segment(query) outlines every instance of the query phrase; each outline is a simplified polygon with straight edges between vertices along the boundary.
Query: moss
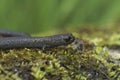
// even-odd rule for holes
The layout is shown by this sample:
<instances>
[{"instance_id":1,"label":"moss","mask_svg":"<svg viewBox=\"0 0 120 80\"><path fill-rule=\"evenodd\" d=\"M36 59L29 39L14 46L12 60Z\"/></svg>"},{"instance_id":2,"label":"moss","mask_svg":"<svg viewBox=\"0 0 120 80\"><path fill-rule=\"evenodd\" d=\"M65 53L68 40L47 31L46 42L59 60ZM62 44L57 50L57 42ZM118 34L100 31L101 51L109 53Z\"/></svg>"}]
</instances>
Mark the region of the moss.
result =
<instances>
[{"instance_id":1,"label":"moss","mask_svg":"<svg viewBox=\"0 0 120 80\"><path fill-rule=\"evenodd\" d=\"M55 48L44 50L46 51L43 51L39 49L26 49L28 48L16 50L15 49L9 50L4 50L6 51L1 50L0 53L0 79L5 80L93 80L105 80L103 79L110 80L119 80L120 78L120 59L113 59L109 54L104 48L105 45L109 45L110 46L114 44L120 45L118 44L119 40L119 32L115 32L115 35L113 31L111 34L105 33L111 36L107 40L106 36L97 37L104 34L100 32L96 33L93 32L97 29L92 28L94 29L90 29L88 34L83 32L84 33L79 34L79 31L73 32L73 33L76 37L76 41L73 43L67 46L63 46ZM91 36L89 36L89 33L91 33ZM84 35L85 33L85 37Z\"/></svg>"}]
</instances>

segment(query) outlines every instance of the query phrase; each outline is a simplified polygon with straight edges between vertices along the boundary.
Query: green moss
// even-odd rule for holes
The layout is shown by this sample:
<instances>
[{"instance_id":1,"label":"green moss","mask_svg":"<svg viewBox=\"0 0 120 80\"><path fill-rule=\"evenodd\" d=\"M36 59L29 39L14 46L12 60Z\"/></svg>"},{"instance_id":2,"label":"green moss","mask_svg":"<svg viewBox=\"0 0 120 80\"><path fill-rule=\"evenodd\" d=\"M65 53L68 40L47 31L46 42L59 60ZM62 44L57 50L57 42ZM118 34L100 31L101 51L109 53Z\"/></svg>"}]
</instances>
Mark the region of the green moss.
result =
<instances>
[{"instance_id":1,"label":"green moss","mask_svg":"<svg viewBox=\"0 0 120 80\"><path fill-rule=\"evenodd\" d=\"M5 51L1 50L0 53L0 79L5 80L92 80L90 79L99 80L104 80L102 79L111 80L119 80L120 78L119 73L120 75L120 59L114 59L109 55L108 51L105 50L103 46L108 45L116 44L119 45L119 33L111 34L108 40L105 36L98 37L98 36L99 35L103 33L99 32L101 33L98 32L98 34L95 32L95 36L94 33L93 35L94 29L91 29L91 36L87 35L90 33L84 33L79 34L79 32L75 33L73 33L78 39L77 38L78 43L77 44L71 44L67 46L65 46L49 49L43 51L39 49L26 49L28 48L16 50L15 49L11 50L7 50ZM80 44L82 41L82 46L77 45ZM92 43L97 43L94 45L90 43Z\"/></svg>"}]
</instances>

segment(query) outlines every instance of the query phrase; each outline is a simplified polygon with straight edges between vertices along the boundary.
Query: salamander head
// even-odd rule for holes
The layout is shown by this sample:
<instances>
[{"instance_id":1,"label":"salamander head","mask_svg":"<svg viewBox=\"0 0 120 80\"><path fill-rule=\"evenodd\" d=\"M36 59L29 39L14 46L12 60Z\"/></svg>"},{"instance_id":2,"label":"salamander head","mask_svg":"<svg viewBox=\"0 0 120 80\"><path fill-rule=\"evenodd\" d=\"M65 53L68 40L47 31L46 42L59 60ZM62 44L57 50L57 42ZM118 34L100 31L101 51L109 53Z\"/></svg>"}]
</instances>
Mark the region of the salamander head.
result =
<instances>
[{"instance_id":1,"label":"salamander head","mask_svg":"<svg viewBox=\"0 0 120 80\"><path fill-rule=\"evenodd\" d=\"M75 39L75 37L70 33L65 34L61 35L61 36L66 44L68 44L72 43Z\"/></svg>"}]
</instances>

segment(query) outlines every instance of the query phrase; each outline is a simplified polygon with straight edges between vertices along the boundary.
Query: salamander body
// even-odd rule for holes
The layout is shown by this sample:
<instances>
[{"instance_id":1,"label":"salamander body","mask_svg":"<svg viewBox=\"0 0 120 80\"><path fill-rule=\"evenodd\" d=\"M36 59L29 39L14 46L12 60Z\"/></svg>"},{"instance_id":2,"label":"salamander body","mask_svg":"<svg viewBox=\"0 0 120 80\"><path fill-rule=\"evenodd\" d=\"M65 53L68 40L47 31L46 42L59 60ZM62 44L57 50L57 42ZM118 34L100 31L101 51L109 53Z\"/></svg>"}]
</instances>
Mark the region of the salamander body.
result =
<instances>
[{"instance_id":1,"label":"salamander body","mask_svg":"<svg viewBox=\"0 0 120 80\"><path fill-rule=\"evenodd\" d=\"M0 49L12 49L27 48L38 48L43 49L48 48L52 48L64 45L67 45L73 42L74 41L74 37L71 33L61 34L51 36L39 37L31 37L30 35L23 33L16 32L3 30L0 30L0 35L4 36L2 37L4 38L0 38Z\"/></svg>"}]
</instances>

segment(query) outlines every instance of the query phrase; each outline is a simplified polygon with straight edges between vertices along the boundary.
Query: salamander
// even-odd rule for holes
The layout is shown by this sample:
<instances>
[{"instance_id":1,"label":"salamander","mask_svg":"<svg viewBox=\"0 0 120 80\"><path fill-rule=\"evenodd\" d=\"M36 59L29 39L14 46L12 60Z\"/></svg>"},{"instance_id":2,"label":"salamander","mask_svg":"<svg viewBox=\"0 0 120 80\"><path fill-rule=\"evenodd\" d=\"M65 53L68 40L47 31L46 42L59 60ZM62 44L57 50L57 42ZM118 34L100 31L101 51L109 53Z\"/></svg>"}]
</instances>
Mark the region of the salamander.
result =
<instances>
[{"instance_id":1,"label":"salamander","mask_svg":"<svg viewBox=\"0 0 120 80\"><path fill-rule=\"evenodd\" d=\"M24 33L11 31L7 30L0 30L0 35L4 37L0 38L0 49L13 49L28 48L38 48L43 49L48 48L52 48L60 46L67 45L73 42L75 38L74 37L71 33L61 34L54 35L50 36L40 37L32 37L28 34Z\"/></svg>"}]
</instances>

